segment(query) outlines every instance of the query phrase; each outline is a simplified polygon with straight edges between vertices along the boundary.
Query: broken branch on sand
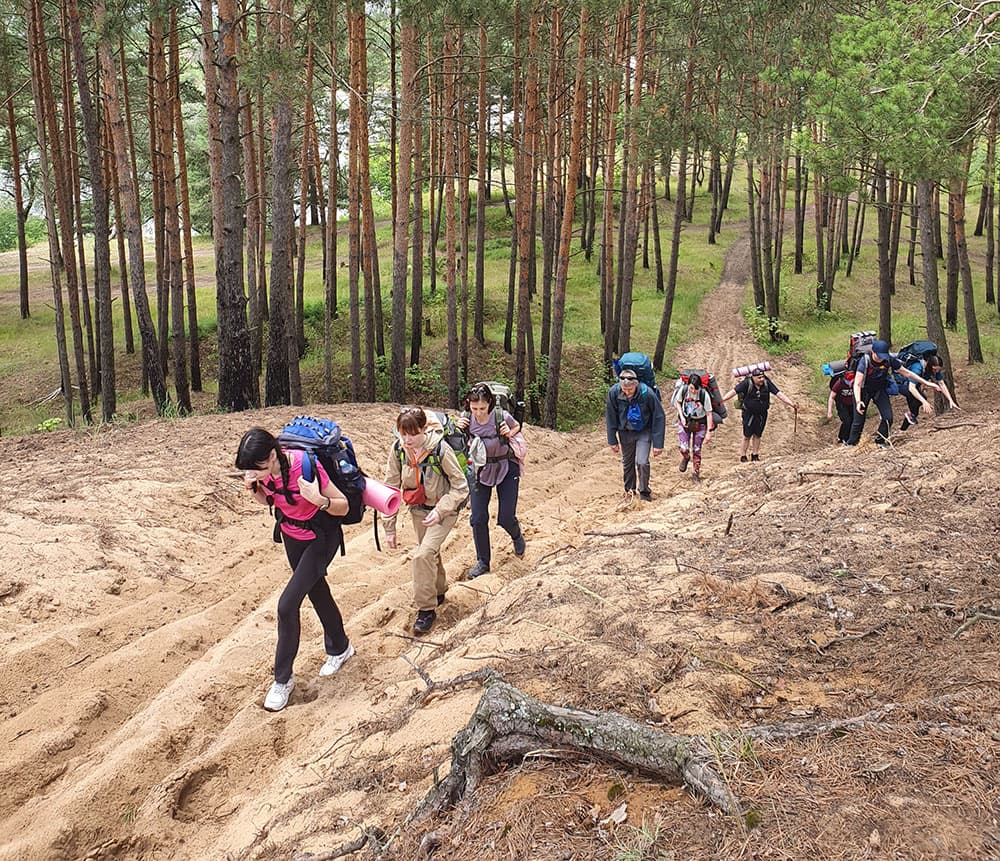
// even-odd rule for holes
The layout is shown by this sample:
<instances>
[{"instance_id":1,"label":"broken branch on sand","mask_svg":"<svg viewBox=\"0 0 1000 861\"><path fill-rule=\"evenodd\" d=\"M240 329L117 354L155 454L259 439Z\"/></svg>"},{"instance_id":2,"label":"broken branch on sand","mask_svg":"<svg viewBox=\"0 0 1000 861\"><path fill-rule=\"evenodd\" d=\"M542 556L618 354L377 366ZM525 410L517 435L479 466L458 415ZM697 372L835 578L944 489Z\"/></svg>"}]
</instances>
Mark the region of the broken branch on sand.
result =
<instances>
[{"instance_id":1,"label":"broken branch on sand","mask_svg":"<svg viewBox=\"0 0 1000 861\"><path fill-rule=\"evenodd\" d=\"M944 430L948 430L965 427L979 427L979 423L969 422L960 423L945 425L941 425L930 428L930 432L935 432Z\"/></svg>"},{"instance_id":2,"label":"broken branch on sand","mask_svg":"<svg viewBox=\"0 0 1000 861\"><path fill-rule=\"evenodd\" d=\"M966 620L952 635L953 639L957 637L962 633L976 624L981 621L989 621L1000 622L1000 615L996 615L992 612L988 613L984 612L976 612L969 616Z\"/></svg>"},{"instance_id":3,"label":"broken branch on sand","mask_svg":"<svg viewBox=\"0 0 1000 861\"><path fill-rule=\"evenodd\" d=\"M799 479L798 484L802 485L805 476L838 477L864 477L865 473L857 471L810 470L799 469L797 473Z\"/></svg>"},{"instance_id":4,"label":"broken branch on sand","mask_svg":"<svg viewBox=\"0 0 1000 861\"><path fill-rule=\"evenodd\" d=\"M359 851L370 842L379 847L383 845L386 837L385 833L377 827L367 828L363 827L361 836L355 840L348 843L335 850L318 855L307 853L296 855L294 861L334 861L334 859L341 858Z\"/></svg>"},{"instance_id":5,"label":"broken branch on sand","mask_svg":"<svg viewBox=\"0 0 1000 861\"><path fill-rule=\"evenodd\" d=\"M613 531L585 531L584 535L588 536L607 537L613 538L618 537L623 537L633 535L656 535L661 534L661 530L651 530L639 528L632 528Z\"/></svg>"}]
</instances>

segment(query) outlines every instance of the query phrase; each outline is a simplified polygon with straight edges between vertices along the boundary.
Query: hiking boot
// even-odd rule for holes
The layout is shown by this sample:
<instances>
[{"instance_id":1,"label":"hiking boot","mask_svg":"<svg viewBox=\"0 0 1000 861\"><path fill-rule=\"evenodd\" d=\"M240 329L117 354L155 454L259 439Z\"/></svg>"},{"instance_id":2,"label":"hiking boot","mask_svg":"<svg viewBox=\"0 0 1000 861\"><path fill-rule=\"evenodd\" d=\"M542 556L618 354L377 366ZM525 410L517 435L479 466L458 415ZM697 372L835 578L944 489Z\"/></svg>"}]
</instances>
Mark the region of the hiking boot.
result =
<instances>
[{"instance_id":1,"label":"hiking boot","mask_svg":"<svg viewBox=\"0 0 1000 861\"><path fill-rule=\"evenodd\" d=\"M741 455L740 458L740 462L743 463L747 463L749 458L745 455Z\"/></svg>"},{"instance_id":2,"label":"hiking boot","mask_svg":"<svg viewBox=\"0 0 1000 861\"><path fill-rule=\"evenodd\" d=\"M683 473L687 470L689 461L689 457L682 455L681 461L679 467L679 471Z\"/></svg>"},{"instance_id":3,"label":"hiking boot","mask_svg":"<svg viewBox=\"0 0 1000 861\"><path fill-rule=\"evenodd\" d=\"M904 417L900 426L900 430L904 431L917 423L915 418L909 413L905 413Z\"/></svg>"},{"instance_id":4,"label":"hiking boot","mask_svg":"<svg viewBox=\"0 0 1000 861\"><path fill-rule=\"evenodd\" d=\"M281 711L287 704L291 693L294 687L294 675L285 683L274 682L266 695L263 705L263 709L273 712Z\"/></svg>"},{"instance_id":5,"label":"hiking boot","mask_svg":"<svg viewBox=\"0 0 1000 861\"><path fill-rule=\"evenodd\" d=\"M490 568L489 564L480 560L471 568L467 572L467 578L471 580L490 572Z\"/></svg>"},{"instance_id":6,"label":"hiking boot","mask_svg":"<svg viewBox=\"0 0 1000 861\"><path fill-rule=\"evenodd\" d=\"M420 635L428 633L431 629L436 619L436 612L433 610L421 610L418 613L412 629L414 634Z\"/></svg>"},{"instance_id":7,"label":"hiking boot","mask_svg":"<svg viewBox=\"0 0 1000 861\"><path fill-rule=\"evenodd\" d=\"M759 462L760 458L759 454L752 454L750 460L751 458L751 462Z\"/></svg>"},{"instance_id":8,"label":"hiking boot","mask_svg":"<svg viewBox=\"0 0 1000 861\"><path fill-rule=\"evenodd\" d=\"M349 643L346 649L341 653L337 655L328 655L326 661L320 670L319 675L323 677L329 676L335 674L349 658L353 656L355 652L353 645Z\"/></svg>"},{"instance_id":9,"label":"hiking boot","mask_svg":"<svg viewBox=\"0 0 1000 861\"><path fill-rule=\"evenodd\" d=\"M437 597L437 605L440 606L444 603L446 599L446 595L444 594L438 594Z\"/></svg>"},{"instance_id":10,"label":"hiking boot","mask_svg":"<svg viewBox=\"0 0 1000 861\"><path fill-rule=\"evenodd\" d=\"M513 539L513 547L514 555L518 558L523 558L526 551L526 541L522 532L517 538Z\"/></svg>"},{"instance_id":11,"label":"hiking boot","mask_svg":"<svg viewBox=\"0 0 1000 861\"><path fill-rule=\"evenodd\" d=\"M652 496L651 491L647 490L644 491L640 491L640 498L644 501L649 502L652 500Z\"/></svg>"},{"instance_id":12,"label":"hiking boot","mask_svg":"<svg viewBox=\"0 0 1000 861\"><path fill-rule=\"evenodd\" d=\"M700 469L696 468L692 472L693 479L700 482L701 480Z\"/></svg>"},{"instance_id":13,"label":"hiking boot","mask_svg":"<svg viewBox=\"0 0 1000 861\"><path fill-rule=\"evenodd\" d=\"M889 441L884 439L876 440L876 445L881 448L891 448L891 445Z\"/></svg>"}]
</instances>

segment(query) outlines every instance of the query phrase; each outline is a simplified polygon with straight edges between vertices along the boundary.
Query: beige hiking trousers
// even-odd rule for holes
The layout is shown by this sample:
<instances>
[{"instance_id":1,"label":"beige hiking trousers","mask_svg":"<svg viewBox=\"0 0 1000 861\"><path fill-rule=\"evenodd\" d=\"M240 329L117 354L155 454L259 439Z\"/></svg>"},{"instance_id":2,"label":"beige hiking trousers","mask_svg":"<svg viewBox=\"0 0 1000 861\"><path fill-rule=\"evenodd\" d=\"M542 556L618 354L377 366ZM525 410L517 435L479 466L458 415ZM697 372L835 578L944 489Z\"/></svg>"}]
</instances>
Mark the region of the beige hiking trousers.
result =
<instances>
[{"instance_id":1,"label":"beige hiking trousers","mask_svg":"<svg viewBox=\"0 0 1000 861\"><path fill-rule=\"evenodd\" d=\"M440 523L427 527L422 522L429 512L415 507L410 512L418 544L413 556L412 565L415 605L418 610L437 610L437 595L445 595L447 588L446 574L440 552L441 547L459 517L457 513L443 519Z\"/></svg>"}]
</instances>

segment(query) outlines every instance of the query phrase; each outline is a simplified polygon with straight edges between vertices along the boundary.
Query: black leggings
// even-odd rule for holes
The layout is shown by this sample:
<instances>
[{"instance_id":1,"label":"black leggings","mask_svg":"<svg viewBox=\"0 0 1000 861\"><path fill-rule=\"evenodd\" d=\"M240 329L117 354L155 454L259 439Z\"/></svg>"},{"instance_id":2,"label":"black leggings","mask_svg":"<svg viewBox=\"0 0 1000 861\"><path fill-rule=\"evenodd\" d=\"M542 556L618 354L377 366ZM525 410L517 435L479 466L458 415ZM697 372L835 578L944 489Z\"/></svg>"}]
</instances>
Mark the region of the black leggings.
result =
<instances>
[{"instance_id":1,"label":"black leggings","mask_svg":"<svg viewBox=\"0 0 1000 861\"><path fill-rule=\"evenodd\" d=\"M326 580L326 570L340 546L341 535L338 528L326 532L318 532L316 538L311 540L298 540L281 533L287 558L294 572L278 600L278 638L275 656L274 675L276 681L283 684L288 682L293 672L293 663L298 651L300 640L300 606L307 595L323 625L325 649L328 655L342 654L350 644L346 635L341 614L333 598Z\"/></svg>"}]
</instances>

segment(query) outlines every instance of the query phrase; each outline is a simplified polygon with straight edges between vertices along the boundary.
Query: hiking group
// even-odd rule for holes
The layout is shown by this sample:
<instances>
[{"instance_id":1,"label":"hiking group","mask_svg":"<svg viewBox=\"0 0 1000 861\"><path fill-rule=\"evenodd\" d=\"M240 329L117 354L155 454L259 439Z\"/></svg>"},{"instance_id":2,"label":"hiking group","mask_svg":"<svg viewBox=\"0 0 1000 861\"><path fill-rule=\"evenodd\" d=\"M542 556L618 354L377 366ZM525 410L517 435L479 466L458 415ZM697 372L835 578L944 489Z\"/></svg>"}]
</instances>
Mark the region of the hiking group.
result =
<instances>
[{"instance_id":1,"label":"hiking group","mask_svg":"<svg viewBox=\"0 0 1000 861\"><path fill-rule=\"evenodd\" d=\"M497 497L497 523L511 539L514 557L523 558L527 545L516 512L527 447L508 387L492 382L473 385L467 394L463 410L456 418L414 405L400 409L381 483L360 470L351 442L333 421L299 416L275 436L263 428L251 428L240 441L235 463L255 501L268 506L275 515L274 540L283 544L292 573L278 600L274 680L263 707L274 712L284 708L294 687L293 665L299 648L301 604L308 597L323 627L326 658L319 675L333 675L355 653L326 580L327 568L338 550L345 552L342 524L360 523L367 505L379 511L388 548L398 547L396 523L402 504L408 509L416 540L411 562L416 617L411 630L420 637L431 630L449 589L440 549L468 503L476 563L464 573L470 580L491 572L490 505L494 489ZM943 365L934 342L916 341L892 355L888 343L868 331L852 334L847 359L823 365L831 380L826 416L836 408L840 421L838 443L857 446L872 402L881 416L875 442L887 447L893 418L890 395L904 396L908 405L900 430L916 425L922 410L934 412L922 389L938 390L952 408L958 408L941 374ZM772 397L791 408L797 424L798 406L768 377L769 362L731 369L736 383L723 395L713 374L703 368L684 369L674 385L669 402L676 416L680 471L700 481L703 450L727 415L726 402L734 398L743 415L739 462L758 462ZM664 451L667 419L649 356L629 351L613 364L616 380L607 393L605 415L607 445L621 458L625 498L651 501L650 460Z\"/></svg>"},{"instance_id":2,"label":"hiking group","mask_svg":"<svg viewBox=\"0 0 1000 861\"><path fill-rule=\"evenodd\" d=\"M339 549L346 553L342 525L361 522L367 505L380 513L387 547L398 547L396 522L401 504L408 510L417 540L411 563L416 615L412 631L420 636L430 631L449 588L440 548L471 498L471 528L478 562L466 573L471 579L490 572L489 504L494 488L498 499L498 523L510 536L515 557L524 557L527 544L516 515L519 485L527 449L509 389L498 383L481 383L470 388L463 413L455 418L416 406L403 407L398 415L382 482L364 475L358 466L353 446L335 422L299 415L276 436L263 428L251 428L241 439L235 461L254 500L271 508L275 518L273 541L283 544L292 573L278 600L274 680L264 700L264 709L277 712L285 707L294 688L293 665L300 645L300 607L308 596L323 628L326 658L319 675L332 676L355 653L344 629L343 619L326 580L327 568Z\"/></svg>"},{"instance_id":3,"label":"hiking group","mask_svg":"<svg viewBox=\"0 0 1000 861\"><path fill-rule=\"evenodd\" d=\"M832 419L835 408L840 422L837 437L838 444L855 446L859 443L870 405L875 404L880 420L875 439L877 446L888 448L894 417L890 396L904 396L907 409L899 429L903 431L917 424L922 409L933 415L934 408L924 395L923 387L939 392L951 409L959 409L944 379L943 364L936 343L929 341L916 341L902 347L894 355L887 341L880 339L871 330L851 334L847 359L825 364L822 371L830 377L827 418Z\"/></svg>"}]
</instances>

